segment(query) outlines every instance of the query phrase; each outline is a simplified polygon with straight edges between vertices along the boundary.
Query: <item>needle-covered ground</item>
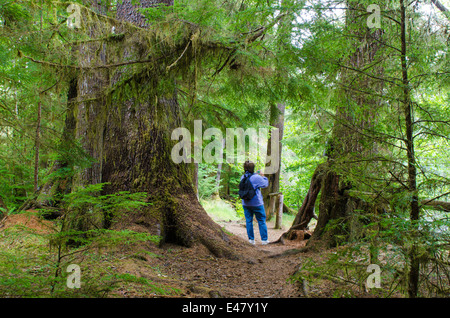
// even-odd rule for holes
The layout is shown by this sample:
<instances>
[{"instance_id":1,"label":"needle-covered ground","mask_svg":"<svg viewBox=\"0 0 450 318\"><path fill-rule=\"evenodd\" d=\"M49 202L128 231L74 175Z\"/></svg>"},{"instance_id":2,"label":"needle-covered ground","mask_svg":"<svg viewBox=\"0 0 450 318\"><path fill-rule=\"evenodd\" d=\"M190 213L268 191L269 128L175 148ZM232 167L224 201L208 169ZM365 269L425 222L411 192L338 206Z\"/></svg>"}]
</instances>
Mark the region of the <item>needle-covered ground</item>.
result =
<instances>
[{"instance_id":1,"label":"needle-covered ground","mask_svg":"<svg viewBox=\"0 0 450 318\"><path fill-rule=\"evenodd\" d=\"M298 250L305 246L306 241L291 241L284 245L280 244L261 245L257 223L254 224L256 241L256 246L247 242L245 222L241 217L225 218L216 214L210 216L231 236L242 241L239 259L235 260L214 257L202 244L189 248L172 245L158 246L157 242L147 239L149 233L139 233L139 228L129 231L114 231L106 232L85 244L68 248L59 245L55 222L41 219L36 211L28 211L23 214L10 215L0 221L0 297L234 297L238 298L281 297L331 297L337 286L320 280L314 285L305 285L299 280L292 280L293 275L308 259L320 260L327 254L314 252L298 253ZM81 289L68 289L67 281L70 277L66 270L70 264L79 265L81 274ZM269 241L276 241L286 229L275 230L272 222L268 222Z\"/></svg>"}]
</instances>

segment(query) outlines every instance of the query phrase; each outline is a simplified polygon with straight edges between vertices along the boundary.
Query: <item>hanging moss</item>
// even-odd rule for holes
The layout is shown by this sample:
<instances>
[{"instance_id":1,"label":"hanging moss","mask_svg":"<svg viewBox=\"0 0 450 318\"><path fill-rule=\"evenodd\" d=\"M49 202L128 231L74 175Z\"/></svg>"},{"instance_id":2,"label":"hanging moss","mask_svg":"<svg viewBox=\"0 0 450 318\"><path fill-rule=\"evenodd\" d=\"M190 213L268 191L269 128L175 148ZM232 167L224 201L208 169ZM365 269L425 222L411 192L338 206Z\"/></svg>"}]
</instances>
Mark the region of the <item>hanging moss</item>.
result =
<instances>
[{"instance_id":1,"label":"hanging moss","mask_svg":"<svg viewBox=\"0 0 450 318\"><path fill-rule=\"evenodd\" d=\"M80 185L91 182L99 171L103 182L110 182L103 192L108 193L125 190L149 193L149 200L153 205L137 212L142 219L155 218L161 223L165 242L171 242L187 246L200 242L217 255L232 255L227 246L229 239L207 215L198 202L192 188L191 174L188 165L175 165L170 158L170 151L174 143L170 138L170 132L183 124L177 97L177 89L184 85L193 90L192 96L196 95L200 78L211 66L223 69L232 58L236 66L236 54L240 41L228 46L214 38L214 32L194 23L187 23L169 15L166 20L146 28L137 27L129 23L99 15L83 7L83 27L75 32L73 39L73 49L59 52L59 61L48 63L48 67L54 67L64 61L73 61L64 68L66 73L78 78L76 98L72 98L73 115L77 124L74 135L79 136L87 154L93 157L95 165L80 172L73 177L73 185ZM89 224L83 223L75 225L83 230ZM217 58L229 57L217 66ZM241 58L238 63L245 64L245 58Z\"/></svg>"}]
</instances>

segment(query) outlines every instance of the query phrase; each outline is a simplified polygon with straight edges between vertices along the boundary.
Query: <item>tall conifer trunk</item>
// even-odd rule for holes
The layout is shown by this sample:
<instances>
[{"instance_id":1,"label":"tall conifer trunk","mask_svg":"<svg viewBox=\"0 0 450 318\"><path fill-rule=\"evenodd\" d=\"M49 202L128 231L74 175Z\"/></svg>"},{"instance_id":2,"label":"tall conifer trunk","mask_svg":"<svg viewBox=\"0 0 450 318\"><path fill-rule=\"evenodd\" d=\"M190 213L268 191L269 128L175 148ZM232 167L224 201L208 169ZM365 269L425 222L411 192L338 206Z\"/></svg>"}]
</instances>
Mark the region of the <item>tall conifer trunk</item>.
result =
<instances>
[{"instance_id":1,"label":"tall conifer trunk","mask_svg":"<svg viewBox=\"0 0 450 318\"><path fill-rule=\"evenodd\" d=\"M384 71L378 67L369 67L375 60L376 54L380 47L381 29L368 29L366 17L360 13L366 11L364 5L356 1L347 1L346 20L346 32L349 36L349 40L354 43L354 51L343 62L341 66L341 76L339 92L340 100L336 110L334 125L327 152L327 162L320 165L316 170L312 178L310 188L304 203L301 207L289 231L282 236L288 237L290 230L306 230L310 220L315 217L314 206L320 190L319 214L316 227L310 241L313 242L318 240L325 241L332 245L336 244L338 237L342 238L350 236L349 220L355 210L372 209L362 200L345 195L345 190L355 187L346 177L346 173L354 169L360 169L357 164L348 162L357 162L360 157L376 152L376 144L371 140L367 140L358 132L370 128L375 122L376 114L380 104L377 98L352 89L356 87L362 91L379 91L383 85L381 81L365 75L360 71L369 68L371 73L379 76ZM368 142L374 146L367 147ZM333 223L332 227L325 229Z\"/></svg>"},{"instance_id":2,"label":"tall conifer trunk","mask_svg":"<svg viewBox=\"0 0 450 318\"><path fill-rule=\"evenodd\" d=\"M171 157L171 149L177 141L171 141L171 134L173 130L182 126L181 110L177 100L175 79L166 69L167 65L161 64L159 70L135 76L137 95L129 100L114 102L109 112L105 130L105 149L102 176L102 182L109 182L106 192L125 190L150 193L148 200L151 205L148 209L143 209L132 222L151 225L157 224L161 229L163 243L172 243L188 246L198 243L205 245L214 255L236 258L230 244L230 238L222 230L207 214L198 201L192 178L192 165L174 163ZM125 0L118 5L118 18L145 28L152 21L146 21L137 11L137 7L146 8L159 4L173 5L173 1L141 1L139 5L132 4L129 0ZM127 54L136 59L144 58L143 52L138 45L126 48Z\"/></svg>"},{"instance_id":3,"label":"tall conifer trunk","mask_svg":"<svg viewBox=\"0 0 450 318\"><path fill-rule=\"evenodd\" d=\"M400 21L401 33L401 53L400 57L402 69L402 77L403 95L402 99L405 121L405 128L406 134L405 143L407 155L408 167L408 190L411 196L410 203L410 218L411 222L418 222L420 215L419 199L417 192L417 172L414 145L414 122L411 97L410 92L410 84L408 72L407 53L407 4L404 0L400 0L400 13L401 17ZM420 263L417 242L414 242L411 248L410 255L410 260L408 284L408 293L409 297L413 298L417 297L419 288ZM417 230L416 224L413 224L415 229Z\"/></svg>"},{"instance_id":4,"label":"tall conifer trunk","mask_svg":"<svg viewBox=\"0 0 450 318\"><path fill-rule=\"evenodd\" d=\"M80 51L86 58L80 63L88 69L73 80L70 86L67 118L63 139L70 142L78 138L86 155L92 159L94 164L78 173L70 180L52 182L45 186L47 194L54 194L61 191L61 183L69 183L68 187L99 183L108 183L103 189L103 194L110 194L119 191L148 192L148 207L117 217L105 211L103 221L91 220L87 217L74 217L66 226L78 230L86 230L93 226L116 229L131 228L156 234L161 233L161 244L172 243L189 247L200 243L218 257L239 258L232 246L244 243L227 235L207 214L198 201L192 178L192 165L174 163L171 158L171 149L178 142L171 140L171 131L182 126L181 110L177 100L175 78L164 62L146 67L145 63L114 68L103 67L92 69L88 67L144 59L148 61L159 58L146 55L146 43L135 39L130 27L125 24L115 26L114 33L122 35L104 46L100 40L81 46ZM142 0L137 3L125 0L118 3L117 19L134 24L138 28L148 28L151 23L137 10L160 4L173 5L173 0ZM168 52L176 59L186 47L186 42ZM122 95L119 86L123 87L123 81L128 82L132 88ZM65 166L67 162L55 164L55 170ZM96 38L95 29L91 29L89 34ZM111 93L105 94L109 89Z\"/></svg>"}]
</instances>

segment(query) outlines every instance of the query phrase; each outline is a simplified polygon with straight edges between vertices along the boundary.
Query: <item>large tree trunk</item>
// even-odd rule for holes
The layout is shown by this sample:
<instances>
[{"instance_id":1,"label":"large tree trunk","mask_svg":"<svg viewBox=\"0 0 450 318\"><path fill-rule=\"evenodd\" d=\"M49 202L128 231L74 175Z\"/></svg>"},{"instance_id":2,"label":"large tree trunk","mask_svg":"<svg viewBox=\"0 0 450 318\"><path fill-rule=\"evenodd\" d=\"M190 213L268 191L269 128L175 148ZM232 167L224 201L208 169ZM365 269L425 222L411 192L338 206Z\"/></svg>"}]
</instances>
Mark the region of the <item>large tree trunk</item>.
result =
<instances>
[{"instance_id":1,"label":"large tree trunk","mask_svg":"<svg viewBox=\"0 0 450 318\"><path fill-rule=\"evenodd\" d=\"M286 237L293 229L305 229L314 215L312 214L315 201L320 190L321 193L318 220L313 234L309 242L326 241L327 244L333 245L337 243L337 238L345 239L351 236L349 224L354 211L363 209L372 212L374 207L361 200L345 195L345 190L359 186L351 181L350 174L357 175L356 171L365 172L358 164L359 159L377 151L377 146L374 140L366 139L360 132L371 128L376 120L376 113L380 106L379 100L375 97L359 91L379 91L384 83L376 79L383 71L378 67L369 67L372 74L377 76L366 76L362 71L374 62L376 54L380 47L381 30L371 30L367 28L365 15L360 15L361 10L366 11L363 5L357 2L347 1L346 30L351 35L349 41L354 41L356 49L353 53L349 55L342 66L341 76L340 101L337 106L334 125L327 153L328 159L326 163L319 166L314 174L309 191L290 230L282 236Z\"/></svg>"},{"instance_id":2,"label":"large tree trunk","mask_svg":"<svg viewBox=\"0 0 450 318\"><path fill-rule=\"evenodd\" d=\"M99 183L108 183L103 190L105 195L119 191L148 192L148 207L117 217L105 211L103 220L91 220L86 216L68 218L67 228L86 230L93 227L126 228L162 234L161 244L172 243L187 246L199 243L207 247L214 255L237 259L233 245L243 243L224 233L220 226L213 222L199 203L194 189L192 165L173 163L170 152L176 141L171 140L171 131L182 126L181 110L177 100L175 79L164 64L149 63L149 67L144 63L137 65L125 65L121 68L100 67L96 69L86 69L73 80L69 88L68 111L62 141L72 152L75 139L81 140L82 153L94 163L84 168L72 178L56 178L44 185L39 198L33 204L56 205L49 198L57 201L58 195L69 192L76 186ZM142 41L137 31L124 24L115 26L115 33L125 35L106 44L99 40L82 44L79 53L85 59L79 60L82 66L101 66L141 59L150 60L148 56L148 38ZM117 19L135 24L140 28L146 28L148 23L137 9L150 7L157 4L173 5L173 0L142 0L139 5L125 0L117 5ZM54 171L74 164L75 157L63 153L60 160L54 165ZM180 56L186 46L186 42L164 54L175 57ZM94 19L92 29L86 28L92 37L98 37ZM133 89L123 88L126 81Z\"/></svg>"},{"instance_id":3,"label":"large tree trunk","mask_svg":"<svg viewBox=\"0 0 450 318\"><path fill-rule=\"evenodd\" d=\"M192 165L174 163L171 157L171 150L176 142L171 140L171 134L174 129L182 126L181 111L177 100L175 80L170 72L166 72L166 65L159 65L159 69L141 73L133 78L139 88L138 94L132 98L124 100L116 99L109 111L105 130L104 151L104 158L102 170L102 182L110 182L104 192L109 193L124 190L149 193L148 200L152 205L121 220L115 226L129 226L133 224L145 225L151 231L156 227L161 227L162 243L173 243L185 246L191 246L196 243L201 243L217 256L236 257L231 245L231 240L207 214L200 204L194 189ZM137 12L135 5L126 0L118 5L118 18L134 23L142 27L146 25ZM145 58L143 49L137 43L132 47L128 47L126 54L135 59ZM140 7L145 8L158 3L173 4L169 1L141 1ZM166 85L158 85L162 80ZM173 55L180 56L181 51ZM116 74L118 78L122 74Z\"/></svg>"},{"instance_id":4,"label":"large tree trunk","mask_svg":"<svg viewBox=\"0 0 450 318\"><path fill-rule=\"evenodd\" d=\"M174 97L166 99L162 99L156 104L129 104L125 106L120 106L110 113L105 134L105 160L103 166L103 182L111 182L105 189L106 193L111 193L125 190L135 192L148 192L150 207L142 209L138 212L129 214L115 224L113 228L128 227L138 223L153 232L158 225L161 227L162 239L161 243L172 243L190 247L197 242L203 244L217 256L233 257L234 255L229 244L229 239L219 226L212 221L198 202L192 183L192 175L191 166L184 164L175 164L171 158L171 150L174 144L170 139L170 132L172 128L180 125L179 112L179 105ZM167 117L162 119L159 114Z\"/></svg>"},{"instance_id":5,"label":"large tree trunk","mask_svg":"<svg viewBox=\"0 0 450 318\"><path fill-rule=\"evenodd\" d=\"M336 222L335 226L330 227L327 237L331 238L344 237L349 237L351 229L346 225L351 218L353 211L361 209L363 204L361 200L343 195L346 189L358 187L357 183L348 178L348 173L356 174L365 172L359 164L359 159L369 156L377 151L377 145L374 139L367 138L358 132L366 132L376 123L376 114L380 107L379 99L374 96L351 89L355 87L368 92L372 91L377 92L383 88L383 82L377 79L383 71L380 67L370 65L376 60L376 54L381 46L380 41L382 34L382 29L368 29L365 15L360 15L360 10L366 8L358 2L347 1L347 7L346 27L357 47L354 53L350 55L342 68L342 77L341 102L338 106L335 123L331 140L331 151L328 157L329 170L324 175L318 221L312 239L313 240L323 237L326 228L331 221ZM372 77L360 72L368 68ZM333 239L329 242L333 245L337 241ZM371 211L370 206L364 209Z\"/></svg>"},{"instance_id":6,"label":"large tree trunk","mask_svg":"<svg viewBox=\"0 0 450 318\"><path fill-rule=\"evenodd\" d=\"M108 64L107 49L107 43L99 40L80 44L74 51L78 64L83 69L77 73L76 79L73 83L75 96L71 96L69 109L72 113L66 115L73 121L67 124L75 124L70 129L71 136L67 136L73 141L77 141L82 149L82 161L75 164L81 168L75 170L67 187L72 191L91 184L102 183L102 165L104 154L104 130L108 109L108 102L104 90L110 85L108 68L93 69L92 68ZM68 229L81 231L85 231L95 228L101 227L103 222L99 222L88 213L88 209L81 209L77 214L69 213L65 214L64 230ZM94 39L105 37L109 32L99 20L93 19L94 13L81 14L84 27L89 38ZM96 2L91 5L93 10L101 14L105 14L107 10L106 6Z\"/></svg>"}]
</instances>

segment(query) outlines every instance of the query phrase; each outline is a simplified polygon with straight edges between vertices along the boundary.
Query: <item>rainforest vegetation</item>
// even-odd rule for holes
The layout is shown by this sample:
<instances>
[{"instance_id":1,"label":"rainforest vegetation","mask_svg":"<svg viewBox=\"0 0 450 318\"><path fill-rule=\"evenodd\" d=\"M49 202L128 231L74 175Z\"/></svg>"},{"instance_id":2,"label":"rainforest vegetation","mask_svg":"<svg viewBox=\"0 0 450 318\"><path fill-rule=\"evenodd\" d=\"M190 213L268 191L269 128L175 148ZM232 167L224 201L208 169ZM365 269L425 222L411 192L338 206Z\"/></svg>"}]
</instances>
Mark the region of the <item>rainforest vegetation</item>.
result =
<instances>
[{"instance_id":1,"label":"rainforest vegetation","mask_svg":"<svg viewBox=\"0 0 450 318\"><path fill-rule=\"evenodd\" d=\"M0 297L193 297L448 297L450 293L450 58L450 0L86 0L72 1L32 0L0 0ZM244 232L243 210L238 193L245 158L251 155L252 131L258 132L260 151L253 160L270 182L262 192L271 238L268 246L250 246ZM244 160L240 161L239 145L229 131L243 131ZM264 294L253 282L265 280ZM81 271L79 285L68 282ZM260 272L245 275L244 270Z\"/></svg>"}]
</instances>

